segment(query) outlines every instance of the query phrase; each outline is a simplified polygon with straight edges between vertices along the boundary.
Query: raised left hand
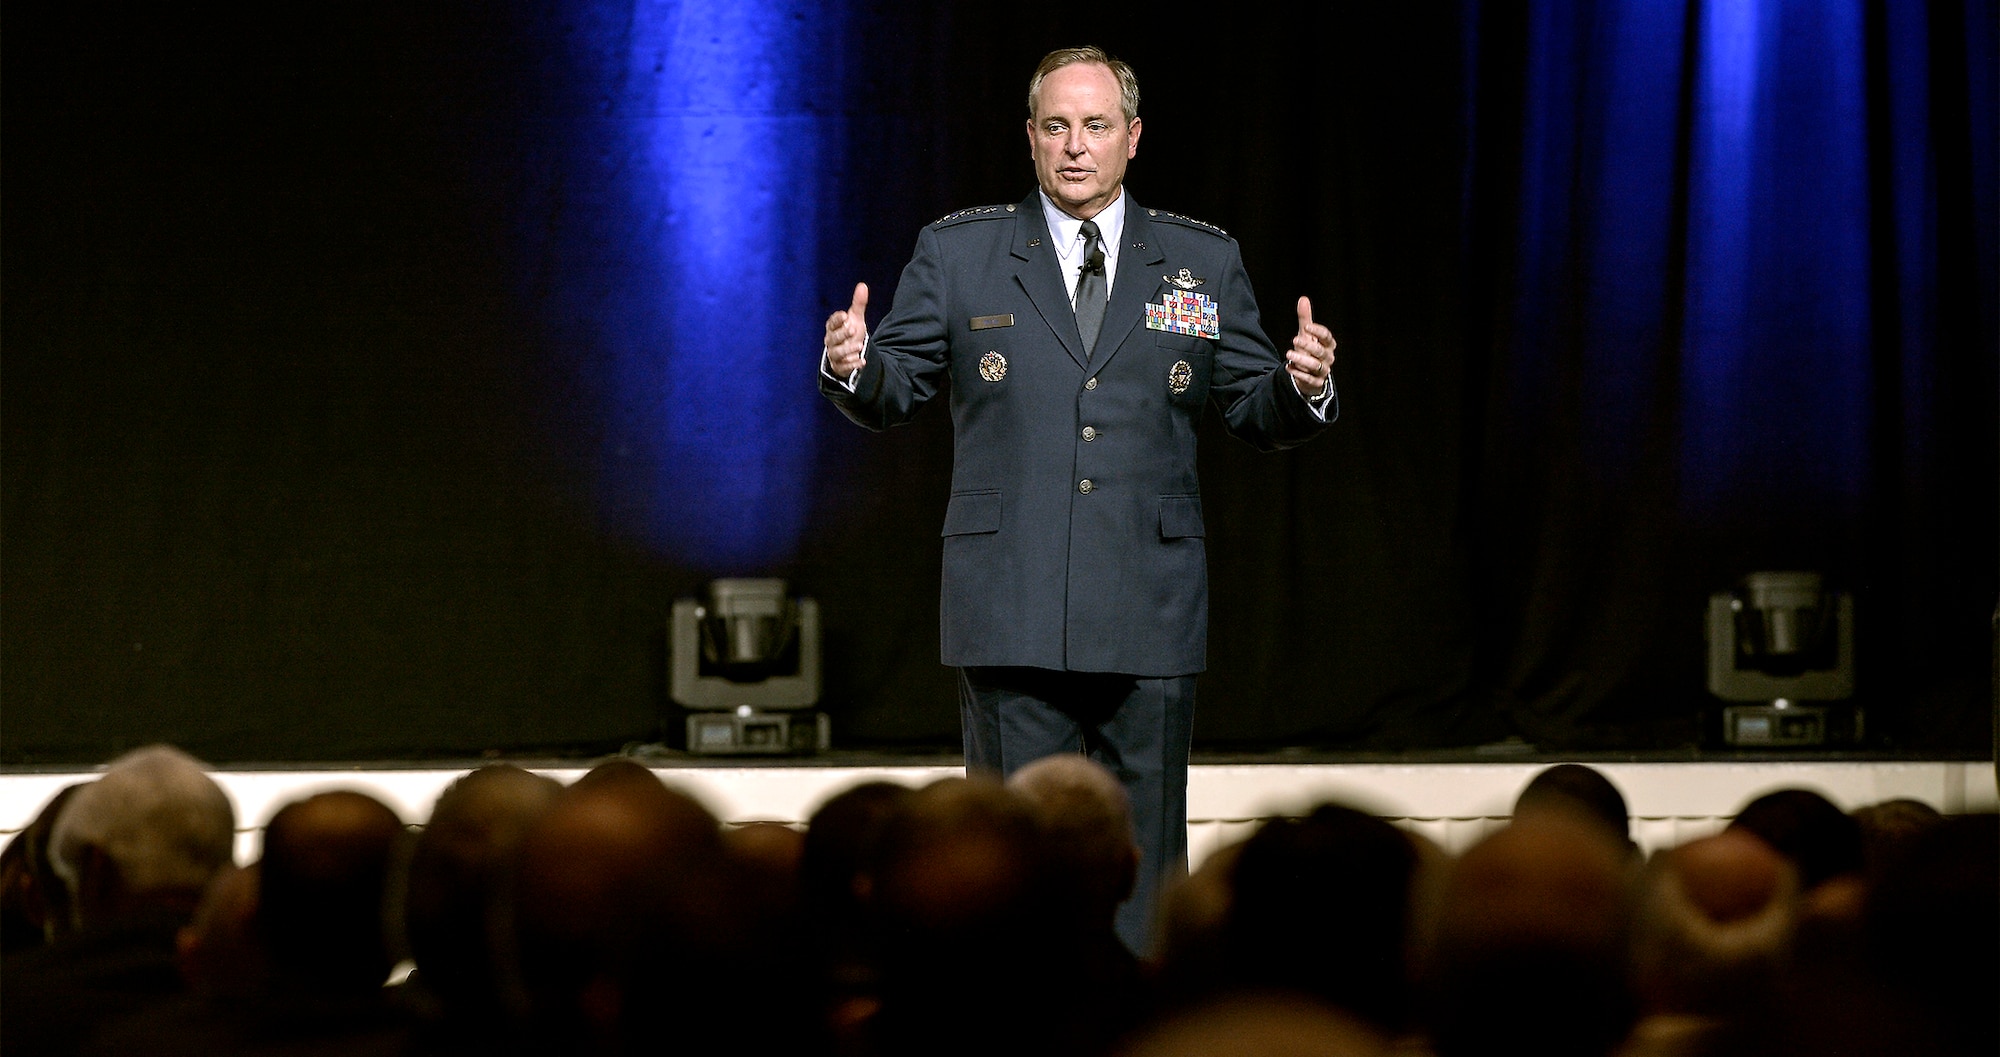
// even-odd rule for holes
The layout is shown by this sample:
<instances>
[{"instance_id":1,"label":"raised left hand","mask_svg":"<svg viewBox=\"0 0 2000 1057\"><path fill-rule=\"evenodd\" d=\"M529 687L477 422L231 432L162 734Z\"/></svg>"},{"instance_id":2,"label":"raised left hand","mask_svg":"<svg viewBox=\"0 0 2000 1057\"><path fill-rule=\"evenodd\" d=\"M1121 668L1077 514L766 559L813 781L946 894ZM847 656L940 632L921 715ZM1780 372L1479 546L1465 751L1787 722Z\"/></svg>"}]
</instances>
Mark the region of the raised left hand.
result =
<instances>
[{"instance_id":1,"label":"raised left hand","mask_svg":"<svg viewBox=\"0 0 2000 1057\"><path fill-rule=\"evenodd\" d=\"M1317 399L1324 394L1329 383L1337 343L1328 328L1313 321L1310 300L1302 295L1297 304L1299 331L1286 355L1286 368L1295 381L1300 392L1309 400Z\"/></svg>"}]
</instances>

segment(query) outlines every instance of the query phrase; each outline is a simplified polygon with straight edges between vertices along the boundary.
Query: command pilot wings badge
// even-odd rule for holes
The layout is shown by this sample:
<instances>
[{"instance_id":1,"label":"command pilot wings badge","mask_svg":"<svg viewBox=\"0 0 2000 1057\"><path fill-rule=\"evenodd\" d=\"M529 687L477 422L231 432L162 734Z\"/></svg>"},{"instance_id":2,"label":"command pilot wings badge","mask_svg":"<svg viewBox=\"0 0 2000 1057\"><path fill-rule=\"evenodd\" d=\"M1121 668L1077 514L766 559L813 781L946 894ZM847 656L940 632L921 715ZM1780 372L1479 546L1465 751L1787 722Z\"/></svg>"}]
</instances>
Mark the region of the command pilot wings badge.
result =
<instances>
[{"instance_id":1,"label":"command pilot wings badge","mask_svg":"<svg viewBox=\"0 0 2000 1057\"><path fill-rule=\"evenodd\" d=\"M1177 274L1163 276L1163 280L1181 289L1190 291L1205 282L1204 278L1192 276L1190 269L1182 268Z\"/></svg>"}]
</instances>

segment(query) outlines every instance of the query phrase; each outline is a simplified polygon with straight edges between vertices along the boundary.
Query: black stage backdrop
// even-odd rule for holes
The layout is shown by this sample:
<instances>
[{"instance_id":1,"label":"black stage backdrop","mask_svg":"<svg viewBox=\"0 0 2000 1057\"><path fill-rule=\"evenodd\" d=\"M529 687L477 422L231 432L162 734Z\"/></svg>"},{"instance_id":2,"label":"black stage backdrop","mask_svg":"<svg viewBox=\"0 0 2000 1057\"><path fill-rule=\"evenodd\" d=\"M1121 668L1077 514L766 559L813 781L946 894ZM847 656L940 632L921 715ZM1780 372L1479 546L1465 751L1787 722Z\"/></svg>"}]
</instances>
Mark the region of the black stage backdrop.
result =
<instances>
[{"instance_id":1,"label":"black stage backdrop","mask_svg":"<svg viewBox=\"0 0 2000 1057\"><path fill-rule=\"evenodd\" d=\"M920 225L961 206L1018 200L1032 180L1021 129L1025 77L1048 48L1093 41L1134 62L1143 81L1145 134L1128 180L1141 200L1221 224L1240 240L1271 334L1284 344L1301 293L1341 338L1342 423L1301 451L1259 456L1207 422L1202 461L1214 585L1212 650L1196 737L1208 748L1469 746L1517 734L1549 750L1681 748L1698 742L1705 598L1758 568L1818 568L1859 600L1864 691L1882 748L1972 753L1986 749L1996 548L1993 4L1853 5L1862 198L1814 228L1859 232L1861 397L1817 417L1818 434L1722 447L1754 469L1718 491L1700 477L1700 390L1684 385L1718 287L1696 251L1720 195L1703 181L1710 3L1663 4L1679 33L1634 37L1633 6L1448 3L1235 6L879 3L763 3L749 17L791 19L842 140L819 184L818 304L801 323L796 370L761 382L810 391L819 320L868 280L879 320ZM678 3L352 3L266 11L200 2L180 5L8 4L4 18L0 578L0 763L91 762L160 739L220 762L600 752L661 736L668 608L714 574L628 525L646 492L599 413L627 395L601 320L645 300L670 318L676 293L648 289L588 233L613 223L616 170L591 129L646 120L651 67L628 58L648 19L682 18ZM813 398L803 538L752 574L785 576L826 611L828 709L843 747L955 745L953 682L936 661L937 544L952 442L942 406L905 430L870 436ZM1622 115L1604 99L1671 102L1654 139L1662 255L1624 255ZM1791 366L1731 383L1741 404L1785 408L1822 373L1809 349ZM1607 423L1599 393L1608 342L1634 395ZM1826 330L1828 304L1806 298L1763 311ZM1661 55L1652 83L1618 80Z\"/></svg>"}]
</instances>

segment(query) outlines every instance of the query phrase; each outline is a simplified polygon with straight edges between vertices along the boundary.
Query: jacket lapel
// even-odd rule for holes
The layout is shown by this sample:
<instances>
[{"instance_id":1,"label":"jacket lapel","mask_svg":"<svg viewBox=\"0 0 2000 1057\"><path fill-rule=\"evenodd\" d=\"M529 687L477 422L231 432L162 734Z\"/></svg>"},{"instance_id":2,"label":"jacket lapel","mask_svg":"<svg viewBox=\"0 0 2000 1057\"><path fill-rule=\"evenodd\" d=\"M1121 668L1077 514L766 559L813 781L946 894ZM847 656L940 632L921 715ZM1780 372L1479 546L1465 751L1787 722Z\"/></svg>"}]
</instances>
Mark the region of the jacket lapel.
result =
<instances>
[{"instance_id":1,"label":"jacket lapel","mask_svg":"<svg viewBox=\"0 0 2000 1057\"><path fill-rule=\"evenodd\" d=\"M1145 305L1154 297L1163 281L1159 267L1165 260L1165 253L1153 235L1153 227L1145 212L1127 191L1121 249L1116 277L1092 361L1093 365L1100 368L1122 348L1126 338L1143 318Z\"/></svg>"},{"instance_id":2,"label":"jacket lapel","mask_svg":"<svg viewBox=\"0 0 2000 1057\"><path fill-rule=\"evenodd\" d=\"M1087 364L1076 319L1057 261L1038 190L1017 207L1012 253L1017 260L1016 279L1045 322L1080 368ZM1111 311L1107 307L1107 326Z\"/></svg>"}]
</instances>

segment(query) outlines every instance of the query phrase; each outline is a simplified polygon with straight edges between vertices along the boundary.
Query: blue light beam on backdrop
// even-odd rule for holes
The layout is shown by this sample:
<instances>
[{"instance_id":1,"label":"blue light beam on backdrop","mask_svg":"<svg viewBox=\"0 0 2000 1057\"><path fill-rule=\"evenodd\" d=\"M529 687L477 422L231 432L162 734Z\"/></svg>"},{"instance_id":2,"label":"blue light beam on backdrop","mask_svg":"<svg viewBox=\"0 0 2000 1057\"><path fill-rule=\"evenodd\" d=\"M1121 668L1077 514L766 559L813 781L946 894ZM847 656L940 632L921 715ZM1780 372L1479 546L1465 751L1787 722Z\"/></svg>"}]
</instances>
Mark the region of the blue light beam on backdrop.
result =
<instances>
[{"instance_id":1,"label":"blue light beam on backdrop","mask_svg":"<svg viewBox=\"0 0 2000 1057\"><path fill-rule=\"evenodd\" d=\"M1513 360L1514 391L1528 408L1578 416L1584 467L1596 480L1615 482L1641 471L1654 436L1672 437L1680 500L1699 521L1726 511L1759 524L1852 514L1870 479L1877 291L1871 211L1866 4L1799 0L1606 0L1532 5L1523 151L1521 345ZM1921 162L1921 128L1911 128L1897 148L1898 171ZM1924 11L1915 5L1890 10L1899 33L1921 31ZM1575 391L1564 390L1563 357L1576 357ZM1920 289L1930 279L1919 263L1912 282ZM1915 171L1898 179L1919 187L1924 177Z\"/></svg>"},{"instance_id":2,"label":"blue light beam on backdrop","mask_svg":"<svg viewBox=\"0 0 2000 1057\"><path fill-rule=\"evenodd\" d=\"M1737 505L1838 510L1855 503L1869 472L1871 302L1867 109L1863 82L1867 65L1860 4L1725 0L1699 5L1689 168L1688 273L1683 378L1686 406L1683 476L1697 508L1724 509Z\"/></svg>"},{"instance_id":3,"label":"blue light beam on backdrop","mask_svg":"<svg viewBox=\"0 0 2000 1057\"><path fill-rule=\"evenodd\" d=\"M836 200L842 124L838 75L824 57L838 38L840 4L820 2L639 2L633 5L623 69L612 81L631 119L612 123L628 170L622 177L632 289L656 302L633 313L649 340L614 344L612 437L621 450L644 452L624 471L641 477L621 483L622 517L674 560L712 575L769 572L794 556L807 528L817 399L813 376L823 298L817 265L820 203Z\"/></svg>"}]
</instances>

